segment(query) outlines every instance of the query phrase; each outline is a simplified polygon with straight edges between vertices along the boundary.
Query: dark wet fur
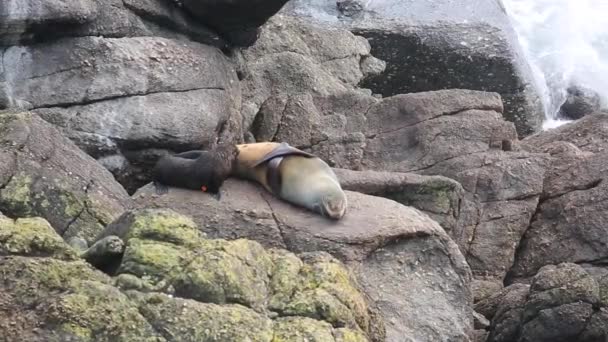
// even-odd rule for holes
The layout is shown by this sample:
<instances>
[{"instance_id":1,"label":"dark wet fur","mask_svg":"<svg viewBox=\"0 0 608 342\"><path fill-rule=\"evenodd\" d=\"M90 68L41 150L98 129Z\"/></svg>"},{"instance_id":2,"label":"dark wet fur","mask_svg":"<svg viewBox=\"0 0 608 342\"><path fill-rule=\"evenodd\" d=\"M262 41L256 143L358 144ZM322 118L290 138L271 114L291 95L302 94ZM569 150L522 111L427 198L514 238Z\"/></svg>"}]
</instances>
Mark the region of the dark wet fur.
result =
<instances>
[{"instance_id":1,"label":"dark wet fur","mask_svg":"<svg viewBox=\"0 0 608 342\"><path fill-rule=\"evenodd\" d=\"M156 189L157 194L163 194L167 193L169 187L185 188L195 190L201 190L202 186L207 186L207 192L215 195L218 200L221 198L220 188L226 178L230 175L233 164L239 151L235 145L231 144L229 145L222 145L213 150L209 151L196 150L184 152L174 155L168 155L163 157L158 160L153 170L153 183Z\"/></svg>"},{"instance_id":2,"label":"dark wet fur","mask_svg":"<svg viewBox=\"0 0 608 342\"><path fill-rule=\"evenodd\" d=\"M270 152L263 157L254 164L254 168L255 167L261 164L274 158L279 157L293 155L299 155L313 158L315 155L309 153L298 149L286 143L281 143L280 145Z\"/></svg>"}]
</instances>

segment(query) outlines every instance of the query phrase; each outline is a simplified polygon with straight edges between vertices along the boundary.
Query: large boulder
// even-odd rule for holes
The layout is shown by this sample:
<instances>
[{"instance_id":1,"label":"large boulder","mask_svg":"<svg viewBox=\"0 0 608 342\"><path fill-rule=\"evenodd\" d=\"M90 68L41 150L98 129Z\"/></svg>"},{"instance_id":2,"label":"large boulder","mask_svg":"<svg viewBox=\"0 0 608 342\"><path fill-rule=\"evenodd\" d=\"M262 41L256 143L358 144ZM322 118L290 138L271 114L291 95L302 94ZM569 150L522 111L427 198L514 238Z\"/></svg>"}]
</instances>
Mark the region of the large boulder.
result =
<instances>
[{"instance_id":1,"label":"large boulder","mask_svg":"<svg viewBox=\"0 0 608 342\"><path fill-rule=\"evenodd\" d=\"M126 37L157 36L169 38L188 38L195 41L222 48L226 47L227 43L211 30L168 1L163 0L88 0L11 0L0 2L0 46L27 44L43 41L51 41L63 37L83 37L87 36Z\"/></svg>"},{"instance_id":2,"label":"large boulder","mask_svg":"<svg viewBox=\"0 0 608 342\"><path fill-rule=\"evenodd\" d=\"M309 340L335 342L358 341L383 341L383 323L353 277L343 264L325 253L309 253L300 257L283 250L266 250L255 242L245 240L227 241L206 239L190 219L166 210L147 210L125 214L109 227L120 227L120 235L126 242L126 249L121 261L117 277L110 278L76 257L75 251L62 240L44 219L36 218L11 220L0 216L0 326L3 340L52 341L165 341L208 340L237 341L246 340L270 342L279 337L291 341Z\"/></svg>"},{"instance_id":3,"label":"large boulder","mask_svg":"<svg viewBox=\"0 0 608 342\"><path fill-rule=\"evenodd\" d=\"M39 216L45 218L62 237L67 238L78 236L90 242L108 224L121 214L130 205L130 199L125 190L117 183L109 172L65 137L54 127L33 113L0 113L0 211L12 218Z\"/></svg>"},{"instance_id":4,"label":"large boulder","mask_svg":"<svg viewBox=\"0 0 608 342\"><path fill-rule=\"evenodd\" d=\"M537 341L570 341L574 342L593 341L601 341L608 338L608 317L605 305L600 299L600 287L597 281L579 265L568 263L545 266L535 275L530 286L518 284L506 288L504 293L494 298L495 308L487 312L492 320L491 331L488 342L508 341L528 342Z\"/></svg>"},{"instance_id":5,"label":"large boulder","mask_svg":"<svg viewBox=\"0 0 608 342\"><path fill-rule=\"evenodd\" d=\"M363 8L357 15L349 16L340 11L340 2L327 1L293 0L280 13L303 17L320 25L346 28L369 39L374 56L386 62L386 71L382 74L365 80L361 85L384 96L452 88L474 89L500 93L505 103L504 118L515 123L519 134L524 136L541 129L544 112L531 70L524 56L508 17L499 1L494 0L454 2L448 0L428 2L405 2L397 0L369 2L359 5Z\"/></svg>"},{"instance_id":6,"label":"large boulder","mask_svg":"<svg viewBox=\"0 0 608 342\"><path fill-rule=\"evenodd\" d=\"M466 341L472 327L470 284L470 271L457 247L438 224L417 210L390 200L347 191L349 206L346 216L338 222L330 221L319 215L291 205L271 195L260 187L249 182L230 179L223 184L221 206L210 196L202 192L173 188L166 195L158 196L150 184L133 195L137 208L170 208L182 214L191 216L201 229L211 237L232 239L247 238L254 239L265 246L286 248L296 253L322 251L328 252L353 268L365 291L378 306L386 325L387 341L401 341L405 337L422 341L431 341L449 339Z\"/></svg>"},{"instance_id":7,"label":"large boulder","mask_svg":"<svg viewBox=\"0 0 608 342\"><path fill-rule=\"evenodd\" d=\"M235 68L218 49L197 43L155 37L117 38L86 37L82 38L64 38L53 43L10 47L2 52L4 69L0 70L0 96L3 106L30 108L46 120L62 128L65 134L90 155L101 160L124 185L133 190L142 184L129 185L129 176L143 168L149 168L154 160L147 157L151 149L185 150L213 146L219 137L230 140L240 137L240 93ZM157 157L163 151L151 153Z\"/></svg>"},{"instance_id":8,"label":"large boulder","mask_svg":"<svg viewBox=\"0 0 608 342\"><path fill-rule=\"evenodd\" d=\"M464 195L464 190L459 183L446 177L438 176L426 176L410 173L384 172L374 171L358 171L343 169L334 169L343 189L391 199L404 205L415 207L428 215L442 226L449 235L456 227L460 214L460 205Z\"/></svg>"},{"instance_id":9,"label":"large boulder","mask_svg":"<svg viewBox=\"0 0 608 342\"><path fill-rule=\"evenodd\" d=\"M595 113L599 111L601 107L601 102L600 95L594 90L585 87L573 85L567 88L567 94L565 102L561 105L558 116L562 118L574 120L579 119L587 115Z\"/></svg>"},{"instance_id":10,"label":"large boulder","mask_svg":"<svg viewBox=\"0 0 608 342\"><path fill-rule=\"evenodd\" d=\"M288 0L182 0L178 2L191 14L198 20L217 31L227 40L234 45L245 47L251 46L255 42L258 37L258 28L264 24L268 19L279 11Z\"/></svg>"},{"instance_id":11,"label":"large boulder","mask_svg":"<svg viewBox=\"0 0 608 342\"><path fill-rule=\"evenodd\" d=\"M542 266L566 262L594 264L606 259L608 255L605 246L607 244L605 223L608 219L608 208L606 204L607 186L605 180L608 176L606 162L608 154L606 141L608 116L602 115L593 115L551 131L545 132L525 140L525 148L534 151L543 151L551 154L551 164L545 178L541 201L534 218L522 241L509 277L510 282L533 276Z\"/></svg>"},{"instance_id":12,"label":"large boulder","mask_svg":"<svg viewBox=\"0 0 608 342\"><path fill-rule=\"evenodd\" d=\"M55 25L76 25L91 22L98 14L96 4L94 0L8 0L0 2L0 45L12 43L17 43L26 37L24 35L33 35L30 31L40 27Z\"/></svg>"},{"instance_id":13,"label":"large boulder","mask_svg":"<svg viewBox=\"0 0 608 342\"><path fill-rule=\"evenodd\" d=\"M262 27L260 37L254 45L237 56L243 91L243 108L242 112L245 131L254 125L253 133L258 140L272 140L276 135L278 139L288 135L289 131L278 132L281 112L287 107L303 107L298 102L306 101L310 97L340 96L344 93L353 92L359 94L361 90L355 91L354 87L366 76L379 71L367 65L370 60L377 60L370 55L370 44L362 37L358 37L343 29L318 27L300 19L287 16L276 15ZM301 112L302 119L294 118L293 125L302 124L310 125L322 118L314 113ZM383 69L383 63L378 60L377 68ZM257 122L253 123L258 115Z\"/></svg>"},{"instance_id":14,"label":"large boulder","mask_svg":"<svg viewBox=\"0 0 608 342\"><path fill-rule=\"evenodd\" d=\"M497 93L452 89L430 92L405 94L379 99L352 90L330 95L312 94L295 94L282 99L278 97L271 98L263 105L252 126L253 135L268 140L284 141L315 154L337 168L370 171L412 172L449 177L462 184L465 191L458 215L447 230L467 257L475 275L501 282L513 262L514 254L535 210L542 190L546 161L546 154L517 151L517 134L513 124L504 120L501 114L503 109L500 97ZM399 190L398 180L386 192Z\"/></svg>"}]
</instances>

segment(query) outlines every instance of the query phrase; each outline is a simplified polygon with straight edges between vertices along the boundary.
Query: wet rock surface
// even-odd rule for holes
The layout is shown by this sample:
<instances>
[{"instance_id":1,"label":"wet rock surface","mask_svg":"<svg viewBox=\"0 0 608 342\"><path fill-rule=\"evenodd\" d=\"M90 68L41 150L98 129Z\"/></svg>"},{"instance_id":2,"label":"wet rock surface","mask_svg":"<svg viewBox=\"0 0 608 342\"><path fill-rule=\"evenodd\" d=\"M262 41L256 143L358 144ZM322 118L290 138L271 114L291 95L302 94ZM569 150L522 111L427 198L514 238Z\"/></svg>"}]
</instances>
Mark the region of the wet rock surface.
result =
<instances>
[{"instance_id":1,"label":"wet rock surface","mask_svg":"<svg viewBox=\"0 0 608 342\"><path fill-rule=\"evenodd\" d=\"M591 89L579 86L572 86L567 89L567 94L565 102L560 106L559 116L566 119L577 120L587 115L595 113L599 111L601 107L600 95L595 91Z\"/></svg>"},{"instance_id":2,"label":"wet rock surface","mask_svg":"<svg viewBox=\"0 0 608 342\"><path fill-rule=\"evenodd\" d=\"M293 0L280 12L305 18L320 25L345 28L370 40L374 56L388 63L385 72L362 82L362 86L386 97L404 93L428 91L453 88L473 89L500 93L505 103L504 118L515 123L520 136L525 136L540 130L544 113L530 67L524 57L515 33L503 8L498 1L465 1L457 4L449 1L406 2L396 0L366 3L357 15L343 15L342 3L308 0Z\"/></svg>"}]
</instances>

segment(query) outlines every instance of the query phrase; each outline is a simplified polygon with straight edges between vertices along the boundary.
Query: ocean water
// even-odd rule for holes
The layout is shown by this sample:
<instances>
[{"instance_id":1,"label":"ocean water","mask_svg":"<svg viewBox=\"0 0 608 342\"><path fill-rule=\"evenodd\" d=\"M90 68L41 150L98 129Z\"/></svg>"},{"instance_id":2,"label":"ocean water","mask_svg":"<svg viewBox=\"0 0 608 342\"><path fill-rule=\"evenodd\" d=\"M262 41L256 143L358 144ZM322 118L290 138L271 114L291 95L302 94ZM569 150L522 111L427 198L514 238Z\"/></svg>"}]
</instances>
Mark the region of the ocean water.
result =
<instances>
[{"instance_id":1,"label":"ocean water","mask_svg":"<svg viewBox=\"0 0 608 342\"><path fill-rule=\"evenodd\" d=\"M567 87L572 83L581 85L592 89L599 93L603 107L608 107L608 0L502 0L535 75L545 103L546 113L545 129L556 127L568 121L555 119L559 109L565 99Z\"/></svg>"}]
</instances>

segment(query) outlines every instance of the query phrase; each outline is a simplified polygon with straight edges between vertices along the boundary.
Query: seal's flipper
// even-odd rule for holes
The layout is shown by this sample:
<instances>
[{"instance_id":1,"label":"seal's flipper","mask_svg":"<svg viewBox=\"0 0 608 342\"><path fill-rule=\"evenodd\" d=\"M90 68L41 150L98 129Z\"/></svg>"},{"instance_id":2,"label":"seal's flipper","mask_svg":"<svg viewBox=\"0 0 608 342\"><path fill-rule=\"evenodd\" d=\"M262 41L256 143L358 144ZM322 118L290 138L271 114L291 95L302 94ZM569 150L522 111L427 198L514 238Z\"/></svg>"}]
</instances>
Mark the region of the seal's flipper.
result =
<instances>
[{"instance_id":1,"label":"seal's flipper","mask_svg":"<svg viewBox=\"0 0 608 342\"><path fill-rule=\"evenodd\" d=\"M193 151L188 151L173 155L176 157L178 157L188 159L198 159L202 154L206 152L207 151L199 150L191 150Z\"/></svg>"},{"instance_id":2,"label":"seal's flipper","mask_svg":"<svg viewBox=\"0 0 608 342\"><path fill-rule=\"evenodd\" d=\"M312 158L316 157L316 156L307 152L298 149L288 144L283 142L277 147L259 160L252 166L254 167L258 166L272 159L280 156L281 157L292 155L299 155L308 157Z\"/></svg>"},{"instance_id":3,"label":"seal's flipper","mask_svg":"<svg viewBox=\"0 0 608 342\"><path fill-rule=\"evenodd\" d=\"M213 196L217 201L221 201L221 191L216 192L218 193L213 194Z\"/></svg>"},{"instance_id":4,"label":"seal's flipper","mask_svg":"<svg viewBox=\"0 0 608 342\"><path fill-rule=\"evenodd\" d=\"M163 195L168 193L168 186L165 185L155 181L154 183L153 181L153 185L155 188L157 196L158 195Z\"/></svg>"}]
</instances>

